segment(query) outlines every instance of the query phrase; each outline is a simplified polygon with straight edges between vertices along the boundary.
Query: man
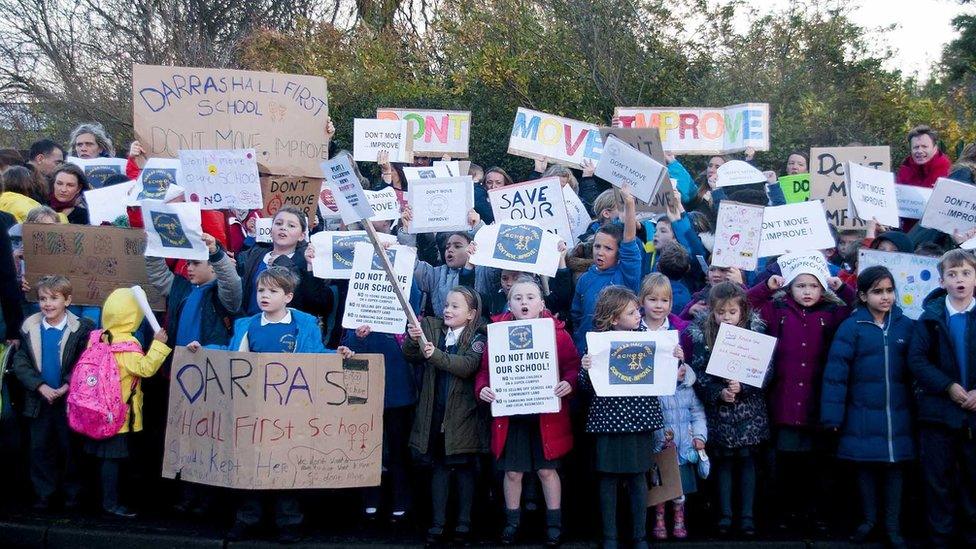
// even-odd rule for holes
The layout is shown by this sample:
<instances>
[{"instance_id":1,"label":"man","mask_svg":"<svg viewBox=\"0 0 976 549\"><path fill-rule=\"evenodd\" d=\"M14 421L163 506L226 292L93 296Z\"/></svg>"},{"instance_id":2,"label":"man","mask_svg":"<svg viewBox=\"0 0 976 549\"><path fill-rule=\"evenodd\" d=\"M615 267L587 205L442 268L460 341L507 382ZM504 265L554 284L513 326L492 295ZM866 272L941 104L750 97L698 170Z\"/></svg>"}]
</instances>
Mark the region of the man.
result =
<instances>
[{"instance_id":1,"label":"man","mask_svg":"<svg viewBox=\"0 0 976 549\"><path fill-rule=\"evenodd\" d=\"M28 154L28 162L31 167L46 178L50 178L53 173L64 161L64 151L57 143L50 139L42 139L31 144Z\"/></svg>"},{"instance_id":2,"label":"man","mask_svg":"<svg viewBox=\"0 0 976 549\"><path fill-rule=\"evenodd\" d=\"M933 188L937 179L948 176L951 165L949 157L940 151L937 144L938 140L938 134L928 126L922 125L914 128L909 132L908 137L911 153L902 163L897 172L896 181L901 184L905 184L923 187Z\"/></svg>"}]
</instances>

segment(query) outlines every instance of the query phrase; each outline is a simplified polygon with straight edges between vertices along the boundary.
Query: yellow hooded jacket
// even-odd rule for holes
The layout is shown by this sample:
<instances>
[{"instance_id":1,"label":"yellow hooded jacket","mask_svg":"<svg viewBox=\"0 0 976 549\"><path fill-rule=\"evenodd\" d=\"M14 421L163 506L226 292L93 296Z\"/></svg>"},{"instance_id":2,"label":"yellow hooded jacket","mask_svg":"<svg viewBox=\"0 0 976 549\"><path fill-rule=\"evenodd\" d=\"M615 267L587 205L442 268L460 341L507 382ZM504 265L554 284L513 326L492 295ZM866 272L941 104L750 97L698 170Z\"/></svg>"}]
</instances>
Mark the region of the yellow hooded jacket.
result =
<instances>
[{"instance_id":1,"label":"yellow hooded jacket","mask_svg":"<svg viewBox=\"0 0 976 549\"><path fill-rule=\"evenodd\" d=\"M137 378L149 377L155 374L165 361L171 350L166 344L154 339L147 353L127 352L114 353L119 370L122 401L128 403L131 392L136 391L132 397L129 413L135 413L132 425L132 431L137 432L142 430L142 416L143 394ZM117 343L125 341L138 341L132 334L141 324L144 317L132 290L128 288L120 288L113 291L105 300L102 311L102 325L105 331L111 333L112 342ZM129 432L129 415L118 433Z\"/></svg>"}]
</instances>

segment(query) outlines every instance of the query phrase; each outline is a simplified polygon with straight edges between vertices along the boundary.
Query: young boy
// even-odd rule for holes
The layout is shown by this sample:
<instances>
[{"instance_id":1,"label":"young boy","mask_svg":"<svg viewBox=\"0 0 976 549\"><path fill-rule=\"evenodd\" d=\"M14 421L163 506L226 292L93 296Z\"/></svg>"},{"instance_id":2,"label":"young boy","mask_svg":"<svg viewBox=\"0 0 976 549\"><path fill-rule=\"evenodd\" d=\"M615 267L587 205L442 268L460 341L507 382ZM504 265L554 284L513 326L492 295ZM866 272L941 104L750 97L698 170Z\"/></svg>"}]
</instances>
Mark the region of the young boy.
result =
<instances>
[{"instance_id":1,"label":"young boy","mask_svg":"<svg viewBox=\"0 0 976 549\"><path fill-rule=\"evenodd\" d=\"M76 457L72 449L72 436L68 427L65 402L71 373L77 360L86 347L89 333L95 327L89 319L81 318L66 310L71 303L72 287L69 279L58 275L42 277L37 286L40 312L28 317L22 325L21 344L13 360L12 370L26 389L24 415L30 419L30 476L37 498L34 506L36 510L48 510L53 495L62 483L65 508L74 508L79 504L80 486L77 476Z\"/></svg>"},{"instance_id":2,"label":"young boy","mask_svg":"<svg viewBox=\"0 0 976 549\"><path fill-rule=\"evenodd\" d=\"M942 288L934 291L926 299L909 349L908 364L917 384L920 457L925 485L927 517L932 547L947 547L952 544L958 507L961 503L964 509L963 540L968 547L976 543L976 518L973 514L972 499L976 493L976 441L973 437L976 429L976 300L973 295L976 284L976 258L969 252L957 248L944 254L938 265Z\"/></svg>"}]
</instances>

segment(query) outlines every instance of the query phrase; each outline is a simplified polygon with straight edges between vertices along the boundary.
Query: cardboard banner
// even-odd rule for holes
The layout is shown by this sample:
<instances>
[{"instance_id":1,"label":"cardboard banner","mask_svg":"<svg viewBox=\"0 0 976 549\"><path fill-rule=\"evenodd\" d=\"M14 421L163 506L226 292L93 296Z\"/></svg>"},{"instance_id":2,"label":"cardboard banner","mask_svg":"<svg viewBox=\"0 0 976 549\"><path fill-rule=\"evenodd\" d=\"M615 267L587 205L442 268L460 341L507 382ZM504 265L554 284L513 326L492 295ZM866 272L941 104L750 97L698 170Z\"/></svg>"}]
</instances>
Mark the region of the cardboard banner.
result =
<instances>
[{"instance_id":1,"label":"cardboard banner","mask_svg":"<svg viewBox=\"0 0 976 549\"><path fill-rule=\"evenodd\" d=\"M380 151L388 151L390 163L413 163L412 142L410 135L410 124L406 121L365 119L358 118L354 120L353 139L353 156L355 161L376 162Z\"/></svg>"},{"instance_id":2,"label":"cardboard banner","mask_svg":"<svg viewBox=\"0 0 976 549\"><path fill-rule=\"evenodd\" d=\"M152 200L145 200L140 202L147 237L146 256L151 257L170 258L203 261L209 259L209 251L202 239L201 210L198 202L168 203Z\"/></svg>"},{"instance_id":3,"label":"cardboard banner","mask_svg":"<svg viewBox=\"0 0 976 549\"><path fill-rule=\"evenodd\" d=\"M811 178L810 183L810 200L823 200L829 221L839 230L854 229L863 229L866 223L854 217L848 210L847 186L845 180L845 162L852 162L884 171L890 171L890 148L886 146L871 146L869 147L845 147L811 148L810 153Z\"/></svg>"},{"instance_id":4,"label":"cardboard banner","mask_svg":"<svg viewBox=\"0 0 976 549\"><path fill-rule=\"evenodd\" d=\"M312 263L314 277L326 279L351 279L353 275L354 248L357 243L369 242L366 232L359 229L359 231L321 231L311 235L310 242L316 252ZM378 233L379 241L396 244L396 236Z\"/></svg>"},{"instance_id":5,"label":"cardboard banner","mask_svg":"<svg viewBox=\"0 0 976 549\"><path fill-rule=\"evenodd\" d=\"M105 226L91 226L68 224L23 224L23 249L25 265L25 279L35 288L40 278L49 275L62 275L68 277L73 287L72 304L101 306L108 295L117 288L139 285L145 289L154 310L164 310L165 300L148 280L145 264L146 235L144 230ZM28 300L37 301L36 292L30 292Z\"/></svg>"},{"instance_id":6,"label":"cardboard banner","mask_svg":"<svg viewBox=\"0 0 976 549\"><path fill-rule=\"evenodd\" d=\"M777 338L732 325L723 323L719 328L715 343L706 369L706 373L729 380L733 380L758 388L762 388L775 347Z\"/></svg>"},{"instance_id":7,"label":"cardboard banner","mask_svg":"<svg viewBox=\"0 0 976 549\"><path fill-rule=\"evenodd\" d=\"M586 334L587 347L593 364L588 372L591 383L597 396L659 396L672 395L676 392L678 359L673 356L675 346L679 345L679 332L675 330L632 332L624 331L590 332Z\"/></svg>"},{"instance_id":8,"label":"cardboard banner","mask_svg":"<svg viewBox=\"0 0 976 549\"><path fill-rule=\"evenodd\" d=\"M387 187L379 191L374 191L364 190L365 195L373 213L369 219L372 221L392 220L397 220L401 218L401 211L400 202L395 189L392 187Z\"/></svg>"},{"instance_id":9,"label":"cardboard banner","mask_svg":"<svg viewBox=\"0 0 976 549\"><path fill-rule=\"evenodd\" d=\"M84 191L84 198L88 211L90 225L97 226L103 223L111 224L120 217L125 217L128 222L126 207L130 198L130 193L135 185L133 181L122 183L88 191Z\"/></svg>"},{"instance_id":10,"label":"cardboard banner","mask_svg":"<svg viewBox=\"0 0 976 549\"><path fill-rule=\"evenodd\" d=\"M632 127L628 128L618 127L600 127L599 129L604 145L608 137L612 136L627 144L642 153L650 157L659 163L666 166L667 162L661 142L661 133L654 128L642 128Z\"/></svg>"},{"instance_id":11,"label":"cardboard banner","mask_svg":"<svg viewBox=\"0 0 976 549\"><path fill-rule=\"evenodd\" d=\"M733 267L746 271L756 270L758 264L759 250L763 229L764 207L724 200L720 204L716 223L714 244L711 262L714 267Z\"/></svg>"},{"instance_id":12,"label":"cardboard banner","mask_svg":"<svg viewBox=\"0 0 976 549\"><path fill-rule=\"evenodd\" d=\"M599 160L602 148L602 140L599 129L596 125L519 107L513 125L508 148L508 154L539 160L545 159L557 163L581 169L584 158L595 162Z\"/></svg>"},{"instance_id":13,"label":"cardboard banner","mask_svg":"<svg viewBox=\"0 0 976 549\"><path fill-rule=\"evenodd\" d=\"M810 173L782 176L777 179L779 183L787 204L791 204L809 200L810 196Z\"/></svg>"},{"instance_id":14,"label":"cardboard banner","mask_svg":"<svg viewBox=\"0 0 976 549\"><path fill-rule=\"evenodd\" d=\"M554 395L554 388L559 382L559 370L556 351L554 322L550 317L537 319L496 322L488 325L489 372L490 386L496 397L491 406L493 417L559 412L562 400Z\"/></svg>"},{"instance_id":15,"label":"cardboard banner","mask_svg":"<svg viewBox=\"0 0 976 549\"><path fill-rule=\"evenodd\" d=\"M556 234L567 243L574 242L559 177L547 177L544 178L506 186L487 191L496 223L510 221L517 223L527 220L536 223L545 229Z\"/></svg>"},{"instance_id":16,"label":"cardboard banner","mask_svg":"<svg viewBox=\"0 0 976 549\"><path fill-rule=\"evenodd\" d=\"M558 250L559 237L536 224L528 222L518 223L501 222L482 227L475 235L476 251L470 258L471 264L532 273L553 277L558 269L560 254Z\"/></svg>"},{"instance_id":17,"label":"cardboard banner","mask_svg":"<svg viewBox=\"0 0 976 549\"><path fill-rule=\"evenodd\" d=\"M467 220L469 211L474 208L474 188L471 176L414 180L408 186L407 199L412 211L412 218L408 231L413 234L460 231L470 229Z\"/></svg>"},{"instance_id":18,"label":"cardboard banner","mask_svg":"<svg viewBox=\"0 0 976 549\"><path fill-rule=\"evenodd\" d=\"M129 205L134 205L139 201L147 199L169 201L185 192L180 159L154 158L149 158L143 168L137 180L134 195Z\"/></svg>"},{"instance_id":19,"label":"cardboard banner","mask_svg":"<svg viewBox=\"0 0 976 549\"><path fill-rule=\"evenodd\" d=\"M281 207L290 206L298 208L308 218L314 216L323 180L319 178L282 176L260 177L261 192L263 205L260 214L265 217L273 217Z\"/></svg>"},{"instance_id":20,"label":"cardboard banner","mask_svg":"<svg viewBox=\"0 0 976 549\"><path fill-rule=\"evenodd\" d=\"M917 320L924 310L924 299L934 290L940 287L940 276L938 270L939 257L930 257L904 253L888 252L861 247L858 251L858 275L869 267L878 265L887 267L894 277L894 283L896 291L896 302L906 316Z\"/></svg>"},{"instance_id":21,"label":"cardboard banner","mask_svg":"<svg viewBox=\"0 0 976 549\"><path fill-rule=\"evenodd\" d=\"M938 230L951 236L956 231L963 234L976 226L976 186L946 178L939 178L928 202L920 222L921 226Z\"/></svg>"},{"instance_id":22,"label":"cardboard banner","mask_svg":"<svg viewBox=\"0 0 976 549\"><path fill-rule=\"evenodd\" d=\"M377 108L376 118L382 120L402 120L412 122L412 150L415 155L434 157L450 156L465 158L469 157L469 145L471 126L471 111L424 110L391 108Z\"/></svg>"},{"instance_id":23,"label":"cardboard banner","mask_svg":"<svg viewBox=\"0 0 976 549\"><path fill-rule=\"evenodd\" d=\"M570 185L562 186L562 191L567 213L571 233L573 237L573 242L567 242L567 245L575 245L578 241L580 236L585 233L591 223L592 219L582 201Z\"/></svg>"},{"instance_id":24,"label":"cardboard banner","mask_svg":"<svg viewBox=\"0 0 976 549\"><path fill-rule=\"evenodd\" d=\"M319 164L329 157L329 145L325 130L329 114L326 81L320 77L228 69L157 66L133 64L133 120L135 134L149 157L175 158L182 149L255 149L257 160L271 174L319 177Z\"/></svg>"},{"instance_id":25,"label":"cardboard banner","mask_svg":"<svg viewBox=\"0 0 976 549\"><path fill-rule=\"evenodd\" d=\"M760 257L776 256L793 251L821 250L835 247L836 245L826 220L822 203L818 199L805 202L765 208L763 218L763 233L759 250Z\"/></svg>"},{"instance_id":26,"label":"cardboard banner","mask_svg":"<svg viewBox=\"0 0 976 549\"><path fill-rule=\"evenodd\" d=\"M358 355L345 361L336 354L255 353L232 352L201 349L194 354L179 346L173 354L162 477L237 489L298 489L363 487L380 485L383 431L384 367L382 355Z\"/></svg>"},{"instance_id":27,"label":"cardboard banner","mask_svg":"<svg viewBox=\"0 0 976 549\"><path fill-rule=\"evenodd\" d=\"M758 169L752 165L742 160L729 160L721 165L717 170L717 187L728 187L761 183L766 183L768 178Z\"/></svg>"},{"instance_id":28,"label":"cardboard banner","mask_svg":"<svg viewBox=\"0 0 976 549\"><path fill-rule=\"evenodd\" d=\"M649 480L647 499L647 506L651 507L665 502L672 501L682 496L684 492L681 481L680 467L675 446L669 445L660 452L654 455L654 465L648 474Z\"/></svg>"},{"instance_id":29,"label":"cardboard banner","mask_svg":"<svg viewBox=\"0 0 976 549\"><path fill-rule=\"evenodd\" d=\"M338 209L344 224L349 225L370 218L374 213L368 201L361 183L347 155L341 153L331 160L322 163L321 170L325 177L325 182Z\"/></svg>"},{"instance_id":30,"label":"cardboard banner","mask_svg":"<svg viewBox=\"0 0 976 549\"><path fill-rule=\"evenodd\" d=\"M662 182L652 200L649 204L644 204L638 201L636 207L637 220L641 221L649 219L655 219L659 216L667 213L670 208L674 208L677 202L674 195L674 191L676 184L669 177L665 177Z\"/></svg>"},{"instance_id":31,"label":"cardboard banner","mask_svg":"<svg viewBox=\"0 0 976 549\"><path fill-rule=\"evenodd\" d=\"M258 164L254 149L230 149L228 150L180 150L180 166L183 176L183 185L186 189L188 202L200 202L200 208L206 210L259 210L265 206L261 196L261 180L258 176Z\"/></svg>"},{"instance_id":32,"label":"cardboard banner","mask_svg":"<svg viewBox=\"0 0 976 549\"><path fill-rule=\"evenodd\" d=\"M86 177L94 188L101 188L107 179L113 176L120 175L125 175L125 168L127 164L127 159L121 158L102 157L87 159L71 156L65 157L65 162L75 165L82 169Z\"/></svg>"},{"instance_id":33,"label":"cardboard banner","mask_svg":"<svg viewBox=\"0 0 976 549\"><path fill-rule=\"evenodd\" d=\"M932 188L920 187L912 185L905 185L895 184L895 191L899 217L911 219L921 219L924 214L925 208L931 197L933 190Z\"/></svg>"},{"instance_id":34,"label":"cardboard banner","mask_svg":"<svg viewBox=\"0 0 976 549\"><path fill-rule=\"evenodd\" d=\"M664 179L668 178L667 167L613 136L608 136L604 146L604 151L596 166L595 175L619 188L628 184L634 197L645 203L650 203Z\"/></svg>"},{"instance_id":35,"label":"cardboard banner","mask_svg":"<svg viewBox=\"0 0 976 549\"><path fill-rule=\"evenodd\" d=\"M688 107L668 108L616 107L614 113L625 128L659 128L663 149L674 154L724 154L742 151L750 147L758 151L769 150L770 123L769 108L767 103L748 103L720 108L706 108Z\"/></svg>"},{"instance_id":36,"label":"cardboard banner","mask_svg":"<svg viewBox=\"0 0 976 549\"><path fill-rule=\"evenodd\" d=\"M815 277L825 290L829 288L827 280L830 276L828 264L826 258L822 252L818 251L809 251L781 255L777 260L779 266L784 280L784 285L788 285L797 277L802 274L808 274Z\"/></svg>"},{"instance_id":37,"label":"cardboard banner","mask_svg":"<svg viewBox=\"0 0 976 549\"><path fill-rule=\"evenodd\" d=\"M851 215L866 222L875 219L883 225L893 227L899 226L898 206L895 191L894 174L862 166L860 164L848 162L845 166L845 181L848 191L848 210Z\"/></svg>"},{"instance_id":38,"label":"cardboard banner","mask_svg":"<svg viewBox=\"0 0 976 549\"><path fill-rule=\"evenodd\" d=\"M406 332L407 316L394 292L392 283L384 270L372 244L368 241L355 243L352 268L352 277L345 300L345 307L342 323L342 328L355 329L363 325L369 325L372 331L398 335ZM394 245L385 250L391 262L401 290L408 296L411 288L416 260L416 248L406 246Z\"/></svg>"}]
</instances>

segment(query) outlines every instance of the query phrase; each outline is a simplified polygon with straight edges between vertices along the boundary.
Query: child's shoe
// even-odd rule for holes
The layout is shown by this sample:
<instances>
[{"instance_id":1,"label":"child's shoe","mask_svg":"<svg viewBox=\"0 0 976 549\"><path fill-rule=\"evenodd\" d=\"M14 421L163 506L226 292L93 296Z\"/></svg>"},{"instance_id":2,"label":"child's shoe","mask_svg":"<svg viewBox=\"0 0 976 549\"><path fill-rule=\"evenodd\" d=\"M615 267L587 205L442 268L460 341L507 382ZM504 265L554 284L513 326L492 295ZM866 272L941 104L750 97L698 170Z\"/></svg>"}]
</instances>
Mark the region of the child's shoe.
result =
<instances>
[{"instance_id":1,"label":"child's shoe","mask_svg":"<svg viewBox=\"0 0 976 549\"><path fill-rule=\"evenodd\" d=\"M687 530L685 525L684 508L684 503L674 503L673 511L674 513L674 519L673 534L676 539L685 539L687 536Z\"/></svg>"},{"instance_id":2,"label":"child's shoe","mask_svg":"<svg viewBox=\"0 0 976 549\"><path fill-rule=\"evenodd\" d=\"M509 545L513 544L518 533L521 513L521 509L505 509L505 518L506 522L501 534L500 542L504 545Z\"/></svg>"},{"instance_id":3,"label":"child's shoe","mask_svg":"<svg viewBox=\"0 0 976 549\"><path fill-rule=\"evenodd\" d=\"M652 530L653 537L658 540L664 540L668 537L665 519L665 503L660 503L655 506L655 524Z\"/></svg>"}]
</instances>

